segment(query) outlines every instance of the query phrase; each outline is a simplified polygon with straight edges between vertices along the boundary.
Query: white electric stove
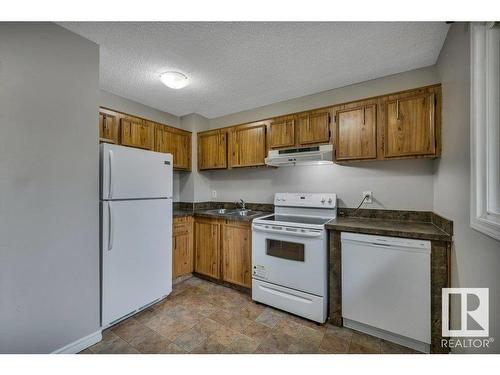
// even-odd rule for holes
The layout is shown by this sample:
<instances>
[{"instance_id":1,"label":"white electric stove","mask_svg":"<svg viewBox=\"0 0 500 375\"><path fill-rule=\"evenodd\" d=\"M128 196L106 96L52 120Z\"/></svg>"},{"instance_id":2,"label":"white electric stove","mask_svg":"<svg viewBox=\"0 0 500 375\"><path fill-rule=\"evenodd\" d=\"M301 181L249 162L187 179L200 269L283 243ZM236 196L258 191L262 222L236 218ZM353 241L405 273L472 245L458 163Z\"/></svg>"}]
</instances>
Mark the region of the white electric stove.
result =
<instances>
[{"instance_id":1,"label":"white electric stove","mask_svg":"<svg viewBox=\"0 0 500 375\"><path fill-rule=\"evenodd\" d=\"M255 301L275 307L320 323L325 323L327 316L328 298L327 294L328 266L328 237L325 225L337 215L336 195L331 193L276 193L274 201L275 207L274 214L254 219L252 226L252 297Z\"/></svg>"}]
</instances>

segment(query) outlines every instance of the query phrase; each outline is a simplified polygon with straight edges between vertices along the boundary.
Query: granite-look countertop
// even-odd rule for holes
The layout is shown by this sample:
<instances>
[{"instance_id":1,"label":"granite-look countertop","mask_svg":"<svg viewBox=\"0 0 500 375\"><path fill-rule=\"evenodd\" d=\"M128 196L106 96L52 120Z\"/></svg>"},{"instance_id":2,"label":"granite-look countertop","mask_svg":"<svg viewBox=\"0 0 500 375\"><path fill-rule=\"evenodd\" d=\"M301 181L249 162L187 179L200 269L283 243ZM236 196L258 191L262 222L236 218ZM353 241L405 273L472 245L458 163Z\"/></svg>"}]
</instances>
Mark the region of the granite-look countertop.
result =
<instances>
[{"instance_id":1,"label":"granite-look countertop","mask_svg":"<svg viewBox=\"0 0 500 375\"><path fill-rule=\"evenodd\" d=\"M194 211L187 210L173 209L173 217L179 217L190 216L203 217L224 219L236 221L250 222L254 219L260 217L270 214L270 212L255 211L251 211L254 215L248 216L232 215L228 213L218 213L213 211L213 209L205 210L207 209L193 210Z\"/></svg>"},{"instance_id":2,"label":"granite-look countertop","mask_svg":"<svg viewBox=\"0 0 500 375\"><path fill-rule=\"evenodd\" d=\"M424 222L401 220L389 220L385 218L372 218L349 216L347 217L338 217L326 225L326 229L332 230L368 234L401 237L426 240L433 240L452 241L452 234L448 233L431 222Z\"/></svg>"},{"instance_id":3,"label":"granite-look countertop","mask_svg":"<svg viewBox=\"0 0 500 375\"><path fill-rule=\"evenodd\" d=\"M189 210L175 209L173 209L173 216L174 218L179 217L191 216L193 215L193 211Z\"/></svg>"}]
</instances>

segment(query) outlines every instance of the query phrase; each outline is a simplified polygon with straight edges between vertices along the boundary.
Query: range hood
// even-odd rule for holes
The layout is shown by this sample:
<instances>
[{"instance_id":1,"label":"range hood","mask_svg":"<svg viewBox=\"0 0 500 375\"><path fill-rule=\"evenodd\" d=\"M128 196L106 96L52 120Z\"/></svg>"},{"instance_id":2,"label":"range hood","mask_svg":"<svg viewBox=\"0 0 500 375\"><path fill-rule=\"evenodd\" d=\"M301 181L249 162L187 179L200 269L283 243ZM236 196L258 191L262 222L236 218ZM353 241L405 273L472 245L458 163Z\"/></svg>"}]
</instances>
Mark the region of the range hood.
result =
<instances>
[{"instance_id":1,"label":"range hood","mask_svg":"<svg viewBox=\"0 0 500 375\"><path fill-rule=\"evenodd\" d=\"M332 164L333 145L331 144L317 146L280 150L273 150L269 151L268 156L265 160L266 165L278 167L283 166L308 165L315 165Z\"/></svg>"}]
</instances>

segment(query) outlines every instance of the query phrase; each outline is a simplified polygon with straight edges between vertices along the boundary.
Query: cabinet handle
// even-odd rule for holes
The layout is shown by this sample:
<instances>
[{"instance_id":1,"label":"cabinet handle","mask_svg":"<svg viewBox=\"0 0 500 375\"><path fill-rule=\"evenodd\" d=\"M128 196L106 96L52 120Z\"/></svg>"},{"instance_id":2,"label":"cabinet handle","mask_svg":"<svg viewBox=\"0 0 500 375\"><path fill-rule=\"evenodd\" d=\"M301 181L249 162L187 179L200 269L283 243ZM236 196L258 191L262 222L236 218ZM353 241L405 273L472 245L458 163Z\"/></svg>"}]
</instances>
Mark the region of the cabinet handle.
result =
<instances>
[{"instance_id":1,"label":"cabinet handle","mask_svg":"<svg viewBox=\"0 0 500 375\"><path fill-rule=\"evenodd\" d=\"M397 100L396 103L396 119L399 120L399 100Z\"/></svg>"},{"instance_id":2,"label":"cabinet handle","mask_svg":"<svg viewBox=\"0 0 500 375\"><path fill-rule=\"evenodd\" d=\"M366 107L363 107L363 125L365 125L366 116L365 111L366 113Z\"/></svg>"}]
</instances>

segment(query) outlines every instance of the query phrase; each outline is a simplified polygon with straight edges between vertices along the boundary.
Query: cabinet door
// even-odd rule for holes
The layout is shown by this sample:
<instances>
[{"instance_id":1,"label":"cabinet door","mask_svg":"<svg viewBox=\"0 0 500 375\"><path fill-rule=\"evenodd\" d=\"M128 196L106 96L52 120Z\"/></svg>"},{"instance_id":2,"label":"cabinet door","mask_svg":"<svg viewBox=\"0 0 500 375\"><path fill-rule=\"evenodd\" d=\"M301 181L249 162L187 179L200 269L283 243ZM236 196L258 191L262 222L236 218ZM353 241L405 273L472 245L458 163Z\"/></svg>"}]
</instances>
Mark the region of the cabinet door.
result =
<instances>
[{"instance_id":1,"label":"cabinet door","mask_svg":"<svg viewBox=\"0 0 500 375\"><path fill-rule=\"evenodd\" d=\"M269 138L269 147L273 149L279 148L290 147L294 146L295 142L295 134L294 130L295 122L293 119L284 119L271 122L269 127L270 131Z\"/></svg>"},{"instance_id":2,"label":"cabinet door","mask_svg":"<svg viewBox=\"0 0 500 375\"><path fill-rule=\"evenodd\" d=\"M174 135L174 142L176 145L176 154L177 162L174 161L174 168L185 170L191 170L191 134L183 133L178 133Z\"/></svg>"},{"instance_id":3,"label":"cabinet door","mask_svg":"<svg viewBox=\"0 0 500 375\"><path fill-rule=\"evenodd\" d=\"M190 170L191 164L191 135L168 127L163 125L157 125L155 135L155 151L167 153L171 153L173 156L173 168L179 170Z\"/></svg>"},{"instance_id":4,"label":"cabinet door","mask_svg":"<svg viewBox=\"0 0 500 375\"><path fill-rule=\"evenodd\" d=\"M218 131L220 130L203 133L198 133L198 169L202 170L213 169L222 169L227 168L227 144L225 131Z\"/></svg>"},{"instance_id":5,"label":"cabinet door","mask_svg":"<svg viewBox=\"0 0 500 375\"><path fill-rule=\"evenodd\" d=\"M251 231L250 226L233 223L227 223L222 225L222 276L224 281L250 288L251 286L252 274L251 269L252 265L251 256Z\"/></svg>"},{"instance_id":6,"label":"cabinet door","mask_svg":"<svg viewBox=\"0 0 500 375\"><path fill-rule=\"evenodd\" d=\"M329 123L330 121L329 112L321 112L317 113L311 113L300 115L298 117L298 143L301 145L320 143L328 143L330 138Z\"/></svg>"},{"instance_id":7,"label":"cabinet door","mask_svg":"<svg viewBox=\"0 0 500 375\"><path fill-rule=\"evenodd\" d=\"M436 150L435 119L435 94L423 94L416 96L387 102L386 113L386 121L384 141L384 153L385 157L402 157L407 156L430 155L435 154Z\"/></svg>"},{"instance_id":8,"label":"cabinet door","mask_svg":"<svg viewBox=\"0 0 500 375\"><path fill-rule=\"evenodd\" d=\"M231 129L230 134L230 167L239 167L260 166L265 165L266 147L266 124L259 124L261 125L249 126L242 126Z\"/></svg>"},{"instance_id":9,"label":"cabinet door","mask_svg":"<svg viewBox=\"0 0 500 375\"><path fill-rule=\"evenodd\" d=\"M194 256L192 242L192 219L189 217L184 217L182 218L174 218L173 225L173 249L172 253L173 259L172 264L173 270L172 274L174 279L180 276L194 272Z\"/></svg>"},{"instance_id":10,"label":"cabinet door","mask_svg":"<svg viewBox=\"0 0 500 375\"><path fill-rule=\"evenodd\" d=\"M220 274L220 269L219 265L220 257L219 249L220 243L220 225L217 221L203 220L195 220L195 272L218 279Z\"/></svg>"},{"instance_id":11,"label":"cabinet door","mask_svg":"<svg viewBox=\"0 0 500 375\"><path fill-rule=\"evenodd\" d=\"M116 137L117 117L111 114L99 112L99 137L100 142L113 143L117 143Z\"/></svg>"},{"instance_id":12,"label":"cabinet door","mask_svg":"<svg viewBox=\"0 0 500 375\"><path fill-rule=\"evenodd\" d=\"M336 118L336 160L353 160L372 159L377 157L376 146L376 105L370 105L368 106L362 106L355 108L337 111Z\"/></svg>"},{"instance_id":13,"label":"cabinet door","mask_svg":"<svg viewBox=\"0 0 500 375\"><path fill-rule=\"evenodd\" d=\"M148 149L152 149L153 132L153 124L149 122L139 119L127 117L121 119L121 144L128 146L139 148Z\"/></svg>"}]
</instances>

